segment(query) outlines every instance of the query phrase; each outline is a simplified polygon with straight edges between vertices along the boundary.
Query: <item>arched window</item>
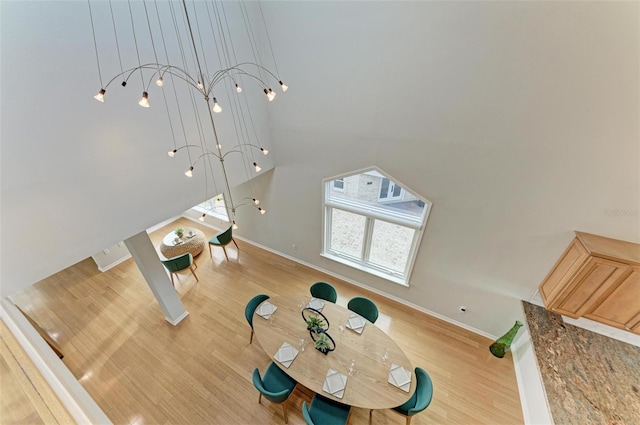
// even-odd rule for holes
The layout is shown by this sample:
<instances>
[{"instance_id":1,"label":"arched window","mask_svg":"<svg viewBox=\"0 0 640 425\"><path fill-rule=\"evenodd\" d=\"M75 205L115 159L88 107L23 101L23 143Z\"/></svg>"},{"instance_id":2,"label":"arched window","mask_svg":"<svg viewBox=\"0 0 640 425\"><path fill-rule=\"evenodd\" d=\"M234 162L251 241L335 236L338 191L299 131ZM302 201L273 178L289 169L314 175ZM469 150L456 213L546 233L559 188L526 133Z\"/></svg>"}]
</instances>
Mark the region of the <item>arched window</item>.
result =
<instances>
[{"instance_id":1,"label":"arched window","mask_svg":"<svg viewBox=\"0 0 640 425\"><path fill-rule=\"evenodd\" d=\"M380 170L373 168L368 170L324 180L324 243L322 255L328 258L407 286L431 206L431 202L399 184Z\"/></svg>"}]
</instances>

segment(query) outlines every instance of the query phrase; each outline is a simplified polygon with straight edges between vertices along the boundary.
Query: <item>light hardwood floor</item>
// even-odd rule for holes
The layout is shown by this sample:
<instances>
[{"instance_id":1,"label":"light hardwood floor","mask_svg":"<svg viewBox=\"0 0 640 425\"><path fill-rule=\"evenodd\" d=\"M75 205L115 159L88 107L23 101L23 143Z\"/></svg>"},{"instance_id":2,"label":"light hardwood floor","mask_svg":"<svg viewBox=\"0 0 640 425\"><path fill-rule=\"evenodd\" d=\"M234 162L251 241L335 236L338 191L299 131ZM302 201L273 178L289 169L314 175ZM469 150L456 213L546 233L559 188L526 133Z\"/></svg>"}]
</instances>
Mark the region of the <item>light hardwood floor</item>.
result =
<instances>
[{"instance_id":1,"label":"light hardwood floor","mask_svg":"<svg viewBox=\"0 0 640 425\"><path fill-rule=\"evenodd\" d=\"M190 315L175 328L165 321L161 310L132 258L104 273L99 272L92 259L87 259L28 288L13 297L17 304L53 336L63 350L65 363L115 424L283 424L282 408L264 401L258 405L258 394L251 382L252 371L257 366L262 372L270 360L256 342L249 344L250 329L244 317L245 304L254 294L287 295L307 295L311 284L319 279L333 283L339 294L338 304L345 305L352 296L369 296L379 306L380 316L376 324L394 339L414 364L427 370L434 383L434 398L428 409L414 417L412 424L521 424L523 420L511 354L502 359L494 358L488 350L490 340L361 289L238 240L240 254L232 244L228 246L230 261L226 263L222 249L213 249L213 260L206 249L197 259L199 283L188 272L181 274L176 282L177 291ZM300 387L289 400L289 424L304 424L301 412L302 401L309 401L312 394ZM200 228L209 238L215 231L185 218L150 234L155 246L159 246L164 235L179 226ZM381 410L373 413L373 424L404 424L404 418L392 412ZM368 424L368 410L353 409L350 424Z\"/></svg>"}]
</instances>

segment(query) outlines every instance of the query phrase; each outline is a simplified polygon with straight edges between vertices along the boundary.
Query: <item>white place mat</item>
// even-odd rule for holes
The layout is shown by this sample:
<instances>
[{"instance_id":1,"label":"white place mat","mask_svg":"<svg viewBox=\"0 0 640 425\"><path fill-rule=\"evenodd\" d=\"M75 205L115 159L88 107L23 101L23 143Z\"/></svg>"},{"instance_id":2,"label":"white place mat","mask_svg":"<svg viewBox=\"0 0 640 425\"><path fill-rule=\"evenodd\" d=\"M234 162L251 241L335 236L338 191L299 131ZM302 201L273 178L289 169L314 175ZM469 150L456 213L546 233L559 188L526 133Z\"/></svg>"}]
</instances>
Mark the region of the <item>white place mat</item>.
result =
<instances>
[{"instance_id":1,"label":"white place mat","mask_svg":"<svg viewBox=\"0 0 640 425\"><path fill-rule=\"evenodd\" d=\"M327 373L325 380L323 384L323 390L328 393L338 398L343 398L347 380L347 375L330 368Z\"/></svg>"},{"instance_id":2,"label":"white place mat","mask_svg":"<svg viewBox=\"0 0 640 425\"><path fill-rule=\"evenodd\" d=\"M269 319L272 314L277 310L277 306L276 306L272 304L267 300L265 300L260 306L256 312L257 314L266 319Z\"/></svg>"},{"instance_id":3,"label":"white place mat","mask_svg":"<svg viewBox=\"0 0 640 425\"><path fill-rule=\"evenodd\" d=\"M411 371L399 365L392 363L389 373L388 382L401 389L407 392L409 392L411 384L411 378L412 376Z\"/></svg>"},{"instance_id":4,"label":"white place mat","mask_svg":"<svg viewBox=\"0 0 640 425\"><path fill-rule=\"evenodd\" d=\"M366 323L366 320L360 316L356 314L351 314L348 319L346 325L346 327L358 333L359 334L361 334L363 330Z\"/></svg>"},{"instance_id":5,"label":"white place mat","mask_svg":"<svg viewBox=\"0 0 640 425\"><path fill-rule=\"evenodd\" d=\"M321 311L325 304L321 299L316 298L312 297L306 307Z\"/></svg>"},{"instance_id":6,"label":"white place mat","mask_svg":"<svg viewBox=\"0 0 640 425\"><path fill-rule=\"evenodd\" d=\"M281 364L287 368L289 367L298 354L299 351L294 347L288 343L284 342L275 355L274 359L281 363Z\"/></svg>"}]
</instances>

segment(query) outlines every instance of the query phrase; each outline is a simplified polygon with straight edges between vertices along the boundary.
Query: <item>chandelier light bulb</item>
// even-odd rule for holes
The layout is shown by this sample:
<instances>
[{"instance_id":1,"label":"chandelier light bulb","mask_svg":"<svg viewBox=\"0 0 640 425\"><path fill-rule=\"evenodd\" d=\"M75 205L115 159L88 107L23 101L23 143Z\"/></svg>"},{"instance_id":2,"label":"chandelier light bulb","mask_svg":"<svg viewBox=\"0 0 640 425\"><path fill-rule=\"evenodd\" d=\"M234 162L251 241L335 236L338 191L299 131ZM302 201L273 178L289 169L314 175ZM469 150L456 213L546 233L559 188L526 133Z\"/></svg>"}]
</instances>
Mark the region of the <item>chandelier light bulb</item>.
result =
<instances>
[{"instance_id":1,"label":"chandelier light bulb","mask_svg":"<svg viewBox=\"0 0 640 425\"><path fill-rule=\"evenodd\" d=\"M188 177L192 177L193 175L193 166L191 166L185 173L186 176Z\"/></svg>"},{"instance_id":2,"label":"chandelier light bulb","mask_svg":"<svg viewBox=\"0 0 640 425\"><path fill-rule=\"evenodd\" d=\"M164 83L163 84L163 79L164 78L160 77L155 81L157 82L155 82L157 86L162 87Z\"/></svg>"},{"instance_id":3,"label":"chandelier light bulb","mask_svg":"<svg viewBox=\"0 0 640 425\"><path fill-rule=\"evenodd\" d=\"M148 99L148 94L145 90L142 95L142 97L138 103L141 106L147 108L151 107L150 106Z\"/></svg>"},{"instance_id":4,"label":"chandelier light bulb","mask_svg":"<svg viewBox=\"0 0 640 425\"><path fill-rule=\"evenodd\" d=\"M255 205L258 205L260 202L258 199L254 198L252 198L253 201Z\"/></svg>"},{"instance_id":5,"label":"chandelier light bulb","mask_svg":"<svg viewBox=\"0 0 640 425\"><path fill-rule=\"evenodd\" d=\"M222 149L222 145L220 144L218 144L216 145L217 149Z\"/></svg>"},{"instance_id":6,"label":"chandelier light bulb","mask_svg":"<svg viewBox=\"0 0 640 425\"><path fill-rule=\"evenodd\" d=\"M236 221L233 221L232 228L233 230L237 230L238 228L238 227L235 222Z\"/></svg>"},{"instance_id":7,"label":"chandelier light bulb","mask_svg":"<svg viewBox=\"0 0 640 425\"><path fill-rule=\"evenodd\" d=\"M203 89L204 87L202 83L203 82L198 81L197 84L198 88Z\"/></svg>"},{"instance_id":8,"label":"chandelier light bulb","mask_svg":"<svg viewBox=\"0 0 640 425\"><path fill-rule=\"evenodd\" d=\"M168 156L173 158L177 152L177 151L175 148L174 150L168 151Z\"/></svg>"},{"instance_id":9,"label":"chandelier light bulb","mask_svg":"<svg viewBox=\"0 0 640 425\"><path fill-rule=\"evenodd\" d=\"M265 156L268 155L269 151L268 150L264 148L260 148L260 149Z\"/></svg>"},{"instance_id":10,"label":"chandelier light bulb","mask_svg":"<svg viewBox=\"0 0 640 425\"><path fill-rule=\"evenodd\" d=\"M216 98L214 96L213 100L214 104L212 108L212 111L215 113L219 113L223 110L222 109L217 102Z\"/></svg>"},{"instance_id":11,"label":"chandelier light bulb","mask_svg":"<svg viewBox=\"0 0 640 425\"><path fill-rule=\"evenodd\" d=\"M266 212L267 211L261 208L262 207L258 207L258 209L261 215L264 215Z\"/></svg>"},{"instance_id":12,"label":"chandelier light bulb","mask_svg":"<svg viewBox=\"0 0 640 425\"><path fill-rule=\"evenodd\" d=\"M205 220L206 214L204 213L199 217L199 221L204 222Z\"/></svg>"},{"instance_id":13,"label":"chandelier light bulb","mask_svg":"<svg viewBox=\"0 0 640 425\"><path fill-rule=\"evenodd\" d=\"M126 87L127 83L126 79L125 81L122 81L121 85L122 87Z\"/></svg>"},{"instance_id":14,"label":"chandelier light bulb","mask_svg":"<svg viewBox=\"0 0 640 425\"><path fill-rule=\"evenodd\" d=\"M264 92L267 97L268 100L271 101L275 98L276 94L273 90L269 88L268 88L263 89Z\"/></svg>"},{"instance_id":15,"label":"chandelier light bulb","mask_svg":"<svg viewBox=\"0 0 640 425\"><path fill-rule=\"evenodd\" d=\"M255 162L254 161L253 165L255 169L256 173L257 172L261 171L261 167Z\"/></svg>"},{"instance_id":16,"label":"chandelier light bulb","mask_svg":"<svg viewBox=\"0 0 640 425\"><path fill-rule=\"evenodd\" d=\"M286 92L288 90L288 86L281 81L279 81L279 83L281 86L283 92Z\"/></svg>"},{"instance_id":17,"label":"chandelier light bulb","mask_svg":"<svg viewBox=\"0 0 640 425\"><path fill-rule=\"evenodd\" d=\"M242 89L237 83L235 84L236 90L237 93L241 93L242 91Z\"/></svg>"},{"instance_id":18,"label":"chandelier light bulb","mask_svg":"<svg viewBox=\"0 0 640 425\"><path fill-rule=\"evenodd\" d=\"M106 89L100 89L100 90L93 98L101 102L104 102L104 95L106 91L104 90Z\"/></svg>"}]
</instances>

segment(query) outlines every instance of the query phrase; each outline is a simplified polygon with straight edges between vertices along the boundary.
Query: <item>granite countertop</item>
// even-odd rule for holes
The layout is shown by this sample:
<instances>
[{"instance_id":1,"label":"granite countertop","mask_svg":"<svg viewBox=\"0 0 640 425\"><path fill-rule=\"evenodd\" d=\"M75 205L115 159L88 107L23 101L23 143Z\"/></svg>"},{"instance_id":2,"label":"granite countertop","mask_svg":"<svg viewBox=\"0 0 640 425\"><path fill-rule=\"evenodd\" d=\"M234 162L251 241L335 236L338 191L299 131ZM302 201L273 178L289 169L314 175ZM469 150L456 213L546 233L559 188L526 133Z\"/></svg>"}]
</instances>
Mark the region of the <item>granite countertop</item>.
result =
<instances>
[{"instance_id":1,"label":"granite countertop","mask_svg":"<svg viewBox=\"0 0 640 425\"><path fill-rule=\"evenodd\" d=\"M640 424L640 348L575 326L564 323L561 316L524 301L523 306L551 413L555 424L622 424Z\"/></svg>"}]
</instances>

